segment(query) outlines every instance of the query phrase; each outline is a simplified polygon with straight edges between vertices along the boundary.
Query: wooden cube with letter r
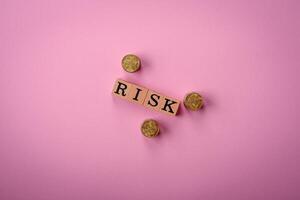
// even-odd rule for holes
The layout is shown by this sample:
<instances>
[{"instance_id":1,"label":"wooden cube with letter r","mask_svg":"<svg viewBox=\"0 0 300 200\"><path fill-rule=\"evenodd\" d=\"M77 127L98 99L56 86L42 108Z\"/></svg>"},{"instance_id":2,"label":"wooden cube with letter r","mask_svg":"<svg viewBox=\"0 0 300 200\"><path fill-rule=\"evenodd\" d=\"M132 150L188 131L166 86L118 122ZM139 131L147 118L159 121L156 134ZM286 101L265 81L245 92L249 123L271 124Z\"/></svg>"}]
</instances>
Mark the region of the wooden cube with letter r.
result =
<instances>
[{"instance_id":1,"label":"wooden cube with letter r","mask_svg":"<svg viewBox=\"0 0 300 200\"><path fill-rule=\"evenodd\" d=\"M128 100L130 91L131 91L132 85L132 84L123 80L119 79L117 80L116 81L114 85L113 92L113 94L116 96L120 97L120 98Z\"/></svg>"}]
</instances>

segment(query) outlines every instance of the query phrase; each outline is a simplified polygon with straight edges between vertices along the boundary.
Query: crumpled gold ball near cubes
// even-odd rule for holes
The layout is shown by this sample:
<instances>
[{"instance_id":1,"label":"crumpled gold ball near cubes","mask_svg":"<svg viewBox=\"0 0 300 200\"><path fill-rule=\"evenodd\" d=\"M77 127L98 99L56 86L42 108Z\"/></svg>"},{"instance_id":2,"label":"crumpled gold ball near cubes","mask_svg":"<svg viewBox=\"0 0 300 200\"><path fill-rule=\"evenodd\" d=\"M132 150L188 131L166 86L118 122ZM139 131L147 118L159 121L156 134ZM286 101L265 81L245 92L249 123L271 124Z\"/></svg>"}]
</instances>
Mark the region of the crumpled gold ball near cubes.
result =
<instances>
[{"instance_id":1,"label":"crumpled gold ball near cubes","mask_svg":"<svg viewBox=\"0 0 300 200\"><path fill-rule=\"evenodd\" d=\"M132 73L138 71L140 69L141 63L140 58L138 56L131 54L129 54L124 56L121 63L123 68L126 72Z\"/></svg>"},{"instance_id":2,"label":"crumpled gold ball near cubes","mask_svg":"<svg viewBox=\"0 0 300 200\"><path fill-rule=\"evenodd\" d=\"M141 126L141 131L144 136L149 137L149 138L154 137L158 135L160 130L159 127L159 125L157 121L152 119L148 119L144 121Z\"/></svg>"}]
</instances>

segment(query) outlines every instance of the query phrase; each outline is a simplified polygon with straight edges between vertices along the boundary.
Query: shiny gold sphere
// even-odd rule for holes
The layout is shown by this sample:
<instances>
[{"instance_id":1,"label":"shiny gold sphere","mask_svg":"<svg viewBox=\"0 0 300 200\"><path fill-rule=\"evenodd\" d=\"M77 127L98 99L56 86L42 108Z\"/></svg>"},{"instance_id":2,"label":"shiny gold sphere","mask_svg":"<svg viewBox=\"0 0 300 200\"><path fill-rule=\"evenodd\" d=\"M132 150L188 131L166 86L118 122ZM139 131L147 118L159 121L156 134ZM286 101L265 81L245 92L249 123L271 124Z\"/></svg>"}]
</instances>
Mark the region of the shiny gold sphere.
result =
<instances>
[{"instance_id":1,"label":"shiny gold sphere","mask_svg":"<svg viewBox=\"0 0 300 200\"><path fill-rule=\"evenodd\" d=\"M158 121L156 121L152 119L148 119L143 122L141 127L141 131L143 135L150 138L153 137L157 136L159 132L159 126L157 122Z\"/></svg>"},{"instance_id":2,"label":"shiny gold sphere","mask_svg":"<svg viewBox=\"0 0 300 200\"><path fill-rule=\"evenodd\" d=\"M141 63L140 59L136 55L130 54L126 55L125 55L122 60L122 63L121 63L124 70L131 73L138 71L140 69Z\"/></svg>"},{"instance_id":3,"label":"shiny gold sphere","mask_svg":"<svg viewBox=\"0 0 300 200\"><path fill-rule=\"evenodd\" d=\"M190 92L192 93L188 93L185 97L183 102L186 109L192 111L196 111L202 108L204 104L204 103L203 99L201 95L195 92Z\"/></svg>"}]
</instances>

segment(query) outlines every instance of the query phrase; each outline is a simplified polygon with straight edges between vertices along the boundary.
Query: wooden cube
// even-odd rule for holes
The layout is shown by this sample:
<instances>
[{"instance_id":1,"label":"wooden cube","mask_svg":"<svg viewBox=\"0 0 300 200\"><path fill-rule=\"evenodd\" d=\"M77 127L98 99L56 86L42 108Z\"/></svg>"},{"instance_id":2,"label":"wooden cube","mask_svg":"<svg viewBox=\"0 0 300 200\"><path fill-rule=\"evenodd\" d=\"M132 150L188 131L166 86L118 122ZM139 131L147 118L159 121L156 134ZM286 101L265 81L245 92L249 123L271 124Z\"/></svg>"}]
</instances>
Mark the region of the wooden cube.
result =
<instances>
[{"instance_id":1,"label":"wooden cube","mask_svg":"<svg viewBox=\"0 0 300 200\"><path fill-rule=\"evenodd\" d=\"M166 96L163 96L162 99L163 101L162 102L164 103L160 104L160 106L159 111L166 114L174 116L176 115L179 108L180 102L179 100Z\"/></svg>"},{"instance_id":2,"label":"wooden cube","mask_svg":"<svg viewBox=\"0 0 300 200\"><path fill-rule=\"evenodd\" d=\"M165 96L161 94L151 90L149 90L143 104L145 107L158 111L160 111L160 109L162 106L163 100L163 96Z\"/></svg>"},{"instance_id":3,"label":"wooden cube","mask_svg":"<svg viewBox=\"0 0 300 200\"><path fill-rule=\"evenodd\" d=\"M143 105L144 101L149 90L149 89L140 86L135 84L131 84L130 90L128 98L129 101L132 102L137 103Z\"/></svg>"}]
</instances>

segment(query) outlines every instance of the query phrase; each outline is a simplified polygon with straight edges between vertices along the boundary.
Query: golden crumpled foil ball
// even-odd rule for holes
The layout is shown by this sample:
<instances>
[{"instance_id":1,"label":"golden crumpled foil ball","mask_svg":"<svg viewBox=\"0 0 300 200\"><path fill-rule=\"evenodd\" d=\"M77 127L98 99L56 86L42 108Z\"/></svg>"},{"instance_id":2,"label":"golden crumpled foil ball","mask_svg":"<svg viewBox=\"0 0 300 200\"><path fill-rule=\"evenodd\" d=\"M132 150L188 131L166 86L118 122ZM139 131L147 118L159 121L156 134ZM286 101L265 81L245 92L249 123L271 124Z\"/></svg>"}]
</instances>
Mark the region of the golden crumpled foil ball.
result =
<instances>
[{"instance_id":1,"label":"golden crumpled foil ball","mask_svg":"<svg viewBox=\"0 0 300 200\"><path fill-rule=\"evenodd\" d=\"M139 70L141 65L141 61L138 56L131 54L129 54L124 56L121 63L124 70L131 73L135 72Z\"/></svg>"},{"instance_id":2,"label":"golden crumpled foil ball","mask_svg":"<svg viewBox=\"0 0 300 200\"><path fill-rule=\"evenodd\" d=\"M204 104L203 97L199 94L195 92L190 92L192 93L188 93L185 97L183 102L186 109L192 111L196 111L202 108Z\"/></svg>"},{"instance_id":3,"label":"golden crumpled foil ball","mask_svg":"<svg viewBox=\"0 0 300 200\"><path fill-rule=\"evenodd\" d=\"M157 121L152 119L148 119L143 122L141 127L141 131L143 135L150 138L153 137L157 136L159 132L159 126Z\"/></svg>"}]
</instances>

